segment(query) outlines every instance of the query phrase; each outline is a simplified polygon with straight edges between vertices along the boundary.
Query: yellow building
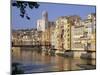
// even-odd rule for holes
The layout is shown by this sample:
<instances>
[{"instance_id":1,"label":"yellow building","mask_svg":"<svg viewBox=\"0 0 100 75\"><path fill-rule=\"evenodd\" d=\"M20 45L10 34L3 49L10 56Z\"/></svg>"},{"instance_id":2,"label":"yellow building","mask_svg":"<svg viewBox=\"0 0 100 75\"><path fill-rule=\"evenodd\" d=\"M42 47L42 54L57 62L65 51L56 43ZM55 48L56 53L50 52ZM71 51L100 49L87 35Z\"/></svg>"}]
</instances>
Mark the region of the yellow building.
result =
<instances>
[{"instance_id":1,"label":"yellow building","mask_svg":"<svg viewBox=\"0 0 100 75\"><path fill-rule=\"evenodd\" d=\"M95 47L96 45L95 44L96 40L95 36L96 38L95 34L96 36L96 20L95 16L96 18L95 14L90 14L86 17L88 18L84 21L85 23L84 22L85 26L85 33L88 33L85 35L88 35L84 38L87 38L88 48L89 51L95 51ZM86 42L85 41L85 43L86 43Z\"/></svg>"},{"instance_id":2,"label":"yellow building","mask_svg":"<svg viewBox=\"0 0 100 75\"><path fill-rule=\"evenodd\" d=\"M82 37L83 39L84 31L84 25L81 25L77 26L73 25L71 28L71 50L81 50L79 51L84 50L84 46L82 42L83 42Z\"/></svg>"},{"instance_id":3,"label":"yellow building","mask_svg":"<svg viewBox=\"0 0 100 75\"><path fill-rule=\"evenodd\" d=\"M48 22L48 27L44 30L46 31L42 32L42 39L43 45L51 45L52 41L53 34L52 33L54 29L54 22Z\"/></svg>"},{"instance_id":4,"label":"yellow building","mask_svg":"<svg viewBox=\"0 0 100 75\"><path fill-rule=\"evenodd\" d=\"M44 45L50 45L50 28L45 29L45 32L41 32L43 33L42 36L43 36L42 39L44 43Z\"/></svg>"},{"instance_id":5,"label":"yellow building","mask_svg":"<svg viewBox=\"0 0 100 75\"><path fill-rule=\"evenodd\" d=\"M57 49L59 51L63 52L67 50L70 50L71 48L71 41L70 43L71 39L70 41L71 35L71 29L70 31L71 27L71 24L69 20L69 17L65 16L61 16L63 17L59 17L56 21L56 25L54 35L55 33L55 41L56 45L55 43L55 49Z\"/></svg>"},{"instance_id":6,"label":"yellow building","mask_svg":"<svg viewBox=\"0 0 100 75\"><path fill-rule=\"evenodd\" d=\"M55 41L56 37L55 39L55 23L53 21L50 25L50 35L51 35L50 39L52 48L55 48L55 43L56 45Z\"/></svg>"}]
</instances>

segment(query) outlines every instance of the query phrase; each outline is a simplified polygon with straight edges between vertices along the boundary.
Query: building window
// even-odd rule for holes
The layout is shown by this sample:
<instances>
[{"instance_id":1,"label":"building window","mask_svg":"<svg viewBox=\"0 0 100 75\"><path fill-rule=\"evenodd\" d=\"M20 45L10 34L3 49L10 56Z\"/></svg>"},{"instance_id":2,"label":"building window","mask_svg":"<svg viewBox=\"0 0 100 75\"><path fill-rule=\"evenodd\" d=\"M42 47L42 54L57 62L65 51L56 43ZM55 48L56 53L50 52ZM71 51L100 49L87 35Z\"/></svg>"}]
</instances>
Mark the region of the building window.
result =
<instances>
[{"instance_id":1,"label":"building window","mask_svg":"<svg viewBox=\"0 0 100 75\"><path fill-rule=\"evenodd\" d=\"M66 31L69 32L69 29Z\"/></svg>"},{"instance_id":2,"label":"building window","mask_svg":"<svg viewBox=\"0 0 100 75\"><path fill-rule=\"evenodd\" d=\"M66 40L69 41L69 38Z\"/></svg>"},{"instance_id":3,"label":"building window","mask_svg":"<svg viewBox=\"0 0 100 75\"><path fill-rule=\"evenodd\" d=\"M61 38L63 38L64 33L64 29L62 29Z\"/></svg>"},{"instance_id":4,"label":"building window","mask_svg":"<svg viewBox=\"0 0 100 75\"><path fill-rule=\"evenodd\" d=\"M68 49L70 47L69 43L68 45L67 43Z\"/></svg>"}]
</instances>

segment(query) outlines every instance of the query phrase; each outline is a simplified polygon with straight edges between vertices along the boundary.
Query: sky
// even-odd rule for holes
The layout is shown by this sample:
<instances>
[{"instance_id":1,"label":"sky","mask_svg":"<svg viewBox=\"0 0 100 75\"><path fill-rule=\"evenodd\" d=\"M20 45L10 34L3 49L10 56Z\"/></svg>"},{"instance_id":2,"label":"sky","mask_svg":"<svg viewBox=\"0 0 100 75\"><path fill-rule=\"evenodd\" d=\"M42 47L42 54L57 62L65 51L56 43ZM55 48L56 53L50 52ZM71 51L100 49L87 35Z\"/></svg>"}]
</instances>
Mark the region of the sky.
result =
<instances>
[{"instance_id":1,"label":"sky","mask_svg":"<svg viewBox=\"0 0 100 75\"><path fill-rule=\"evenodd\" d=\"M11 19L11 23L12 29L29 29L36 28L36 24L37 20L42 18L42 13L43 11L47 11L48 13L48 17L49 21L55 21L58 17L63 16L77 15L81 17L83 19L85 19L86 18L88 14L93 13L97 12L96 11L96 10L95 6L83 5L79 5L65 4L48 3L44 3L40 2L42 3L37 3L40 4L40 5L38 9L33 8L35 9L31 9L27 7L26 10L31 19L29 20L28 20L25 18L21 18L20 15L20 10L17 8L12 6L11 17L12 21Z\"/></svg>"}]
</instances>

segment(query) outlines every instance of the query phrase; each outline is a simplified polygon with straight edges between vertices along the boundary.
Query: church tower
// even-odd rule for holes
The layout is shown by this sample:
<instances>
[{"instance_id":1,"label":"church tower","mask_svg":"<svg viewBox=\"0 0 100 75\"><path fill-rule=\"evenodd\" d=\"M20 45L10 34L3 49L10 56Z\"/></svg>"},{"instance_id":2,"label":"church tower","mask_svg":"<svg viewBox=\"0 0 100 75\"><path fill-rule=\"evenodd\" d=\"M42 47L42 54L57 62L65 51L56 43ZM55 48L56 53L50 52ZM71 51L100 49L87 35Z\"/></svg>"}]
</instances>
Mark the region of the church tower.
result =
<instances>
[{"instance_id":1,"label":"church tower","mask_svg":"<svg viewBox=\"0 0 100 75\"><path fill-rule=\"evenodd\" d=\"M42 14L42 19L37 20L37 30L40 31L45 31L45 30L48 26L48 15L47 11L43 11Z\"/></svg>"},{"instance_id":2,"label":"church tower","mask_svg":"<svg viewBox=\"0 0 100 75\"><path fill-rule=\"evenodd\" d=\"M42 14L42 19L44 22L45 28L49 27L48 26L48 12L47 11L43 11Z\"/></svg>"}]
</instances>

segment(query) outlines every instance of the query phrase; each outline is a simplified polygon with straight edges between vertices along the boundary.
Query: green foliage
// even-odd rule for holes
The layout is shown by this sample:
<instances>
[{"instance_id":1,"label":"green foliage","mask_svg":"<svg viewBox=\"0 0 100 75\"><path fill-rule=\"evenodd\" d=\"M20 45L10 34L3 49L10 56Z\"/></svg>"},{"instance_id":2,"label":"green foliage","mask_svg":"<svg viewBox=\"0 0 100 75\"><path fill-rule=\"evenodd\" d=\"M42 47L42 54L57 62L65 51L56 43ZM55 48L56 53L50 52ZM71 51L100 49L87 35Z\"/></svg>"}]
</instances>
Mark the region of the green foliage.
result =
<instances>
[{"instance_id":1,"label":"green foliage","mask_svg":"<svg viewBox=\"0 0 100 75\"><path fill-rule=\"evenodd\" d=\"M40 6L37 2L33 2L21 1L13 1L12 4L12 6L19 8L20 12L20 16L23 18L26 17L29 21L30 19L30 18L27 13L26 11L26 7L29 7L31 9L36 8L36 9Z\"/></svg>"}]
</instances>

